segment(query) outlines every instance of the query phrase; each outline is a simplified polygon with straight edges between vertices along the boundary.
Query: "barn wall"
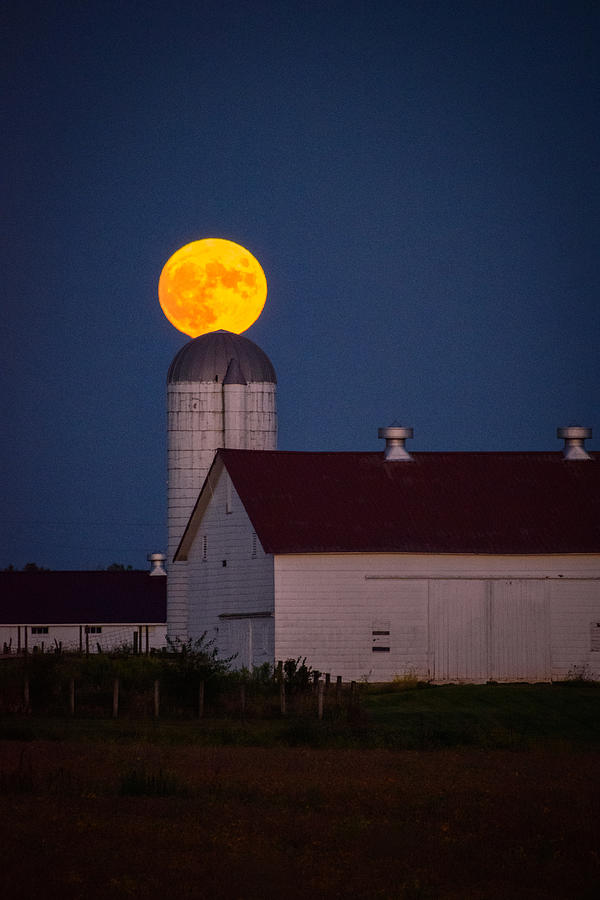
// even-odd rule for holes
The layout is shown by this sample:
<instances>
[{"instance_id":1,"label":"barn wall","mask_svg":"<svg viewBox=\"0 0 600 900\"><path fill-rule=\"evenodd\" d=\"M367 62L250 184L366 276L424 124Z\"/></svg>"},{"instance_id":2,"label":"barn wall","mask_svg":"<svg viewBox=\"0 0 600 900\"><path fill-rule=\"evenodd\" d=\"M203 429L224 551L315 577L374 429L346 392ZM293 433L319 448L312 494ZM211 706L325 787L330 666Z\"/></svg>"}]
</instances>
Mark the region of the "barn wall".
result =
<instances>
[{"instance_id":1,"label":"barn wall","mask_svg":"<svg viewBox=\"0 0 600 900\"><path fill-rule=\"evenodd\" d=\"M586 556L537 557L317 554L277 556L275 563L276 616L275 631L275 659L305 656L313 667L347 679L389 680L408 673L437 681L534 681L565 677L579 670L600 678L600 648L592 650L594 628L600 628L600 559Z\"/></svg>"},{"instance_id":2,"label":"barn wall","mask_svg":"<svg viewBox=\"0 0 600 900\"><path fill-rule=\"evenodd\" d=\"M264 553L250 521L227 473L222 471L188 555L188 569L189 635L194 641L206 631L209 638L214 638L221 656L237 655L233 665L237 667L256 665L273 661L273 608L273 558Z\"/></svg>"}]
</instances>

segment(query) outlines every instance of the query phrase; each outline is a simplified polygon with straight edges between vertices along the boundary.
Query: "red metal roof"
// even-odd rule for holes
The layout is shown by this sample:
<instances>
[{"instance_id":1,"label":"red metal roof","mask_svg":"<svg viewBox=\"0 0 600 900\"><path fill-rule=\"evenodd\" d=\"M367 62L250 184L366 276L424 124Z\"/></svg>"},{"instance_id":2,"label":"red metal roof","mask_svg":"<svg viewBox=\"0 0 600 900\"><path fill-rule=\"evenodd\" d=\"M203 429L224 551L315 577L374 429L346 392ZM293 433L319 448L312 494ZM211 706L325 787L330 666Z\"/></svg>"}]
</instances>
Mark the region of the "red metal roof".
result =
<instances>
[{"instance_id":1,"label":"red metal roof","mask_svg":"<svg viewBox=\"0 0 600 900\"><path fill-rule=\"evenodd\" d=\"M41 573L0 572L0 624L98 624L123 623L144 624L166 622L166 576L151 576L146 572L50 571Z\"/></svg>"},{"instance_id":2,"label":"red metal roof","mask_svg":"<svg viewBox=\"0 0 600 900\"><path fill-rule=\"evenodd\" d=\"M600 454L592 454L592 461L566 461L561 453L525 452L446 452L414 453L412 462L385 462L381 452L302 452L219 450L217 458L224 463L241 498L266 553L341 552L407 552L515 554L600 552Z\"/></svg>"}]
</instances>

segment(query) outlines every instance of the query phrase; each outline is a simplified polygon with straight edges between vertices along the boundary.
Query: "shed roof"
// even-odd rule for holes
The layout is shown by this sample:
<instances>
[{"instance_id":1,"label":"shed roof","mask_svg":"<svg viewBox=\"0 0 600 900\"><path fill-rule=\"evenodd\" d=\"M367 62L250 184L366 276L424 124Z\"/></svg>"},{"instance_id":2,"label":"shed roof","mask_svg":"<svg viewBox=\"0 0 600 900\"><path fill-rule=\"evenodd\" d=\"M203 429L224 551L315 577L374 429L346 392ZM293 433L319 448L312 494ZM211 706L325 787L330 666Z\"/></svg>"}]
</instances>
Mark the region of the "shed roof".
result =
<instances>
[{"instance_id":1,"label":"shed roof","mask_svg":"<svg viewBox=\"0 0 600 900\"><path fill-rule=\"evenodd\" d=\"M219 450L213 466L216 476L220 465L226 467L266 553L345 552L404 552L501 554L600 553L600 454L591 454L592 461L567 462L561 453L531 452L414 452L412 462L386 462L381 452L296 452L231 450ZM183 559L203 511L199 501L180 546Z\"/></svg>"},{"instance_id":2,"label":"shed roof","mask_svg":"<svg viewBox=\"0 0 600 900\"><path fill-rule=\"evenodd\" d=\"M154 624L166 622L166 577L160 576L151 577L146 571L116 572L94 571L51 571L38 573L18 572L0 572L0 624L109 624L113 623Z\"/></svg>"}]
</instances>

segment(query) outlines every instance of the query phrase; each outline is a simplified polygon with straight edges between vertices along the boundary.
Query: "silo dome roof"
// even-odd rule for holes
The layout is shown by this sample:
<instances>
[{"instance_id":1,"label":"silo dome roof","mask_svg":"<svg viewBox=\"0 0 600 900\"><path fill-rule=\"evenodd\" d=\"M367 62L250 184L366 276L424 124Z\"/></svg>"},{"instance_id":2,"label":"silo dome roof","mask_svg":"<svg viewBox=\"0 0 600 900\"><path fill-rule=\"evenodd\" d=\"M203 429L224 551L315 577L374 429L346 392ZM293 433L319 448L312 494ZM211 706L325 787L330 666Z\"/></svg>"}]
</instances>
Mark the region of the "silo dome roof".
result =
<instances>
[{"instance_id":1,"label":"silo dome roof","mask_svg":"<svg viewBox=\"0 0 600 900\"><path fill-rule=\"evenodd\" d=\"M267 355L254 343L245 337L225 331L216 331L199 336L191 340L180 349L171 363L167 377L167 382L206 382L223 381L232 359L239 365L240 374L247 383L256 382L276 383L275 370Z\"/></svg>"}]
</instances>

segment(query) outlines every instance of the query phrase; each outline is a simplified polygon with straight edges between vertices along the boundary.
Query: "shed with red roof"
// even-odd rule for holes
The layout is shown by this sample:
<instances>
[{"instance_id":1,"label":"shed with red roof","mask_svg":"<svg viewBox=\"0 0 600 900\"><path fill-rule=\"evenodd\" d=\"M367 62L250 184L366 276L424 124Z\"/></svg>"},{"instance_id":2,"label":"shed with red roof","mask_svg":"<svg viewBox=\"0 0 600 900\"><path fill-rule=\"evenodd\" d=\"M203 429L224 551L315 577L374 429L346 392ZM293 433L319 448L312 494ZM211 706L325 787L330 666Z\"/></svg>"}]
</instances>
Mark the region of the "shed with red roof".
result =
<instances>
[{"instance_id":1,"label":"shed with red roof","mask_svg":"<svg viewBox=\"0 0 600 900\"><path fill-rule=\"evenodd\" d=\"M11 653L38 650L109 650L125 645L134 646L143 651L164 646L166 631L166 576L153 577L144 571L46 571L30 572L0 571L0 650Z\"/></svg>"}]
</instances>

